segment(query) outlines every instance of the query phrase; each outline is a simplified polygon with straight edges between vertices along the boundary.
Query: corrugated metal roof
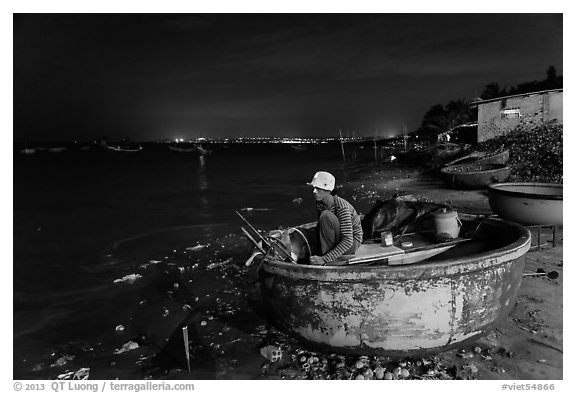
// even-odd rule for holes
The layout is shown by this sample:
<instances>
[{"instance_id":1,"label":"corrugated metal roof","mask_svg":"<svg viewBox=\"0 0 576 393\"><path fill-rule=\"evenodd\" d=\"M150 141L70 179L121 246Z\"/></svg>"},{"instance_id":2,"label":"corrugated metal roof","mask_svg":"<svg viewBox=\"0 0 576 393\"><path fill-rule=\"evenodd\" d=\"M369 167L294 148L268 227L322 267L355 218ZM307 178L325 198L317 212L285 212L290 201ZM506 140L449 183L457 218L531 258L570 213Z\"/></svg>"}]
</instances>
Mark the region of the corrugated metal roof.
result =
<instances>
[{"instance_id":1,"label":"corrugated metal roof","mask_svg":"<svg viewBox=\"0 0 576 393\"><path fill-rule=\"evenodd\" d=\"M552 92L559 92L563 91L563 88L559 89L557 89L545 90L536 92L532 92L524 93L513 95L499 97L490 99L474 101L469 104L471 106L478 105L501 100L516 97L527 96L547 93Z\"/></svg>"}]
</instances>

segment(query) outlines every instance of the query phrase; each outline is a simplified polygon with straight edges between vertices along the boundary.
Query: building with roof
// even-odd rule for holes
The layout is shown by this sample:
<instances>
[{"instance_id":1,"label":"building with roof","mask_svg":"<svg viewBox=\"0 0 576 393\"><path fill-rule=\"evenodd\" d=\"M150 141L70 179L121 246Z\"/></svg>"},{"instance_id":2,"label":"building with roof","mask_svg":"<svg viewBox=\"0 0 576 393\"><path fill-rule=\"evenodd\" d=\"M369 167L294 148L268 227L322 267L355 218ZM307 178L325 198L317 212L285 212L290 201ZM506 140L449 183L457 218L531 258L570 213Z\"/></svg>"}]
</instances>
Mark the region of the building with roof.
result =
<instances>
[{"instance_id":1,"label":"building with roof","mask_svg":"<svg viewBox=\"0 0 576 393\"><path fill-rule=\"evenodd\" d=\"M555 120L562 124L563 120L563 89L554 89L495 98L491 99L474 101L470 104L478 107L478 119L477 142L482 142L508 133L520 125L530 126L538 126L549 121Z\"/></svg>"}]
</instances>

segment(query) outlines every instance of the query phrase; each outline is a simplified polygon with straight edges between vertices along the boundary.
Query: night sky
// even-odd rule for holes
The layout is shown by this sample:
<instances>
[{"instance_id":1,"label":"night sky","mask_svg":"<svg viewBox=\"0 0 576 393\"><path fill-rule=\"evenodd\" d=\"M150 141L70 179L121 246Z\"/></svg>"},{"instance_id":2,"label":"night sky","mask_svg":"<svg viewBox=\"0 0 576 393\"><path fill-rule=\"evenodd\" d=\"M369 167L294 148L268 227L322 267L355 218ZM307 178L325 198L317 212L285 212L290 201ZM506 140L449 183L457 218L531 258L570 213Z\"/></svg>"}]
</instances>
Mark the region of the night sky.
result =
<instances>
[{"instance_id":1,"label":"night sky","mask_svg":"<svg viewBox=\"0 0 576 393\"><path fill-rule=\"evenodd\" d=\"M562 14L138 14L46 14L42 15L16 14L14 18L14 141L87 141L106 136L110 139L128 138L139 141L173 138L259 136L338 136L338 129L360 136L387 136L400 133L404 123L410 132L419 126L426 111L435 104L444 104L453 99L477 98L486 84L493 82L506 86L545 78L547 66L554 65L559 74L563 74Z\"/></svg>"}]
</instances>

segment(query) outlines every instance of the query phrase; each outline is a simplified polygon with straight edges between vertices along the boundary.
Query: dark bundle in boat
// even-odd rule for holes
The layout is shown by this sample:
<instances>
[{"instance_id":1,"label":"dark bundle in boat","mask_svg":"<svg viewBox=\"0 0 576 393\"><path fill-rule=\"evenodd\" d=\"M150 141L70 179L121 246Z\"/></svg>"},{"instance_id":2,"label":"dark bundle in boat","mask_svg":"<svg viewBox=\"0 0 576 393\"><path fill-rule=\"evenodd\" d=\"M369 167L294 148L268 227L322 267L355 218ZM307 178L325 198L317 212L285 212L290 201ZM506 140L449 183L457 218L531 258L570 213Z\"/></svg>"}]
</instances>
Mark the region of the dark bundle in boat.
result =
<instances>
[{"instance_id":1,"label":"dark bundle in boat","mask_svg":"<svg viewBox=\"0 0 576 393\"><path fill-rule=\"evenodd\" d=\"M371 210L362 218L362 227L365 240L378 238L383 231L390 231L396 236L407 229L409 225L421 220L425 217L429 217L431 213L447 206L445 205L431 202L419 201L410 196L396 196L387 200L377 200Z\"/></svg>"}]
</instances>

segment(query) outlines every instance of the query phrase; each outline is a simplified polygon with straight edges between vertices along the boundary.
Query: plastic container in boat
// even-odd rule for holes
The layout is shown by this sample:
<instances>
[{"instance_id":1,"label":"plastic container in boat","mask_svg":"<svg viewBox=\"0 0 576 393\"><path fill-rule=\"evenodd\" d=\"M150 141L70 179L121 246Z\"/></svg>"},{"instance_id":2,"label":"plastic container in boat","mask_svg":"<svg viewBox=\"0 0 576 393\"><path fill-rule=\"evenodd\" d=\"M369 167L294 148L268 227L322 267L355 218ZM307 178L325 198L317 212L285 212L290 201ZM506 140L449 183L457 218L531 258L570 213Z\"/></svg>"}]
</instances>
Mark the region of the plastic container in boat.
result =
<instances>
[{"instance_id":1,"label":"plastic container in boat","mask_svg":"<svg viewBox=\"0 0 576 393\"><path fill-rule=\"evenodd\" d=\"M444 208L434 214L434 222L436 234L436 238L443 240L454 239L458 237L459 235L461 225L462 225L458 217L458 212Z\"/></svg>"}]
</instances>

